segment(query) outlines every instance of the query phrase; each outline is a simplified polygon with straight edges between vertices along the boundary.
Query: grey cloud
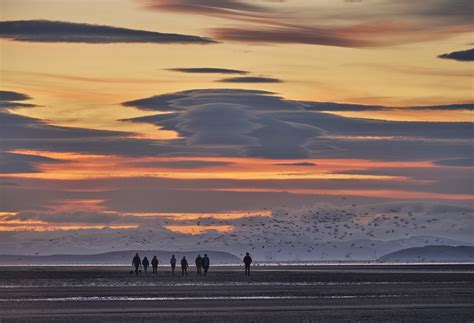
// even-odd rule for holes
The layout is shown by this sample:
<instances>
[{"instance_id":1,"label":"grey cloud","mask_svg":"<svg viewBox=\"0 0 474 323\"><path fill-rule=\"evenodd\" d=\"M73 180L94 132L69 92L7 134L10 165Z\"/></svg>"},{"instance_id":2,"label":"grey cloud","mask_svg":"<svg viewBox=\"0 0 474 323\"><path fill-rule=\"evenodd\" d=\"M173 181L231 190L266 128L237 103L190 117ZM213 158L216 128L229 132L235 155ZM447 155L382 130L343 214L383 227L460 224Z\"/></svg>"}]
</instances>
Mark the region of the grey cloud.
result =
<instances>
[{"instance_id":1,"label":"grey cloud","mask_svg":"<svg viewBox=\"0 0 474 323\"><path fill-rule=\"evenodd\" d=\"M247 151L248 156L271 158L277 159L298 158L306 158L310 156L310 152L305 146L311 138L315 138L322 135L324 131L316 126L293 122L287 122L280 120L271 118L263 119L258 120L262 127L254 131L252 135L258 139L258 144L248 148Z\"/></svg>"},{"instance_id":2,"label":"grey cloud","mask_svg":"<svg viewBox=\"0 0 474 323\"><path fill-rule=\"evenodd\" d=\"M18 149L51 150L54 146L54 151L63 152L71 152L136 156L157 155L170 155L177 154L186 155L191 154L200 156L225 152L230 153L231 149L207 147L195 147L183 145L184 141L180 139L160 142L152 140L130 138L134 133L114 131L108 131L56 126L49 125L42 120L10 113L0 109L0 139L0 151L6 151Z\"/></svg>"},{"instance_id":3,"label":"grey cloud","mask_svg":"<svg viewBox=\"0 0 474 323\"><path fill-rule=\"evenodd\" d=\"M428 110L447 111L472 110L474 109L474 104L463 104L465 103L457 104L444 105L422 106L410 106L401 108L399 107L371 106L362 105L354 104L338 103L326 102L307 102L306 100L304 109L308 111L336 112L352 112L375 111L395 111L393 110L402 111Z\"/></svg>"},{"instance_id":4,"label":"grey cloud","mask_svg":"<svg viewBox=\"0 0 474 323\"><path fill-rule=\"evenodd\" d=\"M8 187L19 186L20 184L12 180L11 178L7 177L0 177L0 186L4 186ZM0 162L1 164L1 160Z\"/></svg>"},{"instance_id":5,"label":"grey cloud","mask_svg":"<svg viewBox=\"0 0 474 323\"><path fill-rule=\"evenodd\" d=\"M0 151L7 151L16 149L53 150L59 152L72 152L110 155L141 156L159 155L166 156L178 155L185 156L189 155L200 156L223 154L232 155L232 149L224 147L202 147L185 145L183 139L159 141L147 139L130 138L134 133L111 131L107 131L78 128L51 126L38 119L12 114L0 111L0 139Z\"/></svg>"},{"instance_id":6,"label":"grey cloud","mask_svg":"<svg viewBox=\"0 0 474 323\"><path fill-rule=\"evenodd\" d=\"M317 166L317 164L309 162L300 162L298 163L281 163L275 164L273 165L280 166L287 166L304 167L308 167Z\"/></svg>"},{"instance_id":7,"label":"grey cloud","mask_svg":"<svg viewBox=\"0 0 474 323\"><path fill-rule=\"evenodd\" d=\"M410 4L409 7L410 9L410 5L414 8L413 12L418 15L428 17L435 19L436 18L442 20L457 20L461 23L470 23L473 12L474 14L474 9L470 0L457 0L453 1L449 0L432 0L425 2L415 3L407 0L403 0L402 5L406 4Z\"/></svg>"},{"instance_id":8,"label":"grey cloud","mask_svg":"<svg viewBox=\"0 0 474 323\"><path fill-rule=\"evenodd\" d=\"M232 78L227 78L219 80L218 82L225 83L282 83L283 81L279 79L266 77L234 77Z\"/></svg>"},{"instance_id":9,"label":"grey cloud","mask_svg":"<svg viewBox=\"0 0 474 323\"><path fill-rule=\"evenodd\" d=\"M97 44L120 43L172 43L195 44L205 44L216 43L208 38L186 35L154 32L148 31L81 23L75 23L59 21L37 20L20 20L18 21L4 21L0 22L0 38L17 41L38 42L69 43L84 43Z\"/></svg>"},{"instance_id":10,"label":"grey cloud","mask_svg":"<svg viewBox=\"0 0 474 323\"><path fill-rule=\"evenodd\" d=\"M363 39L344 30L339 31L337 30L314 27L303 26L298 28L292 27L273 27L249 29L245 28L217 28L214 30L215 38L230 41L253 43L284 44L301 44L316 45L359 48L381 46L383 43Z\"/></svg>"},{"instance_id":11,"label":"grey cloud","mask_svg":"<svg viewBox=\"0 0 474 323\"><path fill-rule=\"evenodd\" d=\"M454 26L465 26L470 23L473 10L471 0L427 0L423 1L397 0L388 0L376 1L367 0L359 1L361 6L347 6L344 13L348 15L352 13L352 17L369 19L371 15L376 14L378 18L383 18L383 20L393 20L394 18L417 19L420 24L429 25L433 27L438 27L441 25L449 27Z\"/></svg>"},{"instance_id":12,"label":"grey cloud","mask_svg":"<svg viewBox=\"0 0 474 323\"><path fill-rule=\"evenodd\" d=\"M169 69L167 70L178 72L196 74L247 74L250 72L246 71L233 69L219 68L201 67L203 68L175 68Z\"/></svg>"},{"instance_id":13,"label":"grey cloud","mask_svg":"<svg viewBox=\"0 0 474 323\"><path fill-rule=\"evenodd\" d=\"M160 119L155 124L177 131L183 136L188 144L199 145L241 145L251 156L263 156L279 158L284 158L294 156L306 156L307 152L300 146L306 143L308 136L315 134L320 134L320 129L307 125L280 121L264 114L256 114L257 111L271 111L301 109L301 104L289 101L284 101L277 97L269 96L264 92L233 90L206 90L181 92L174 101L166 102L169 109L182 112L170 118ZM163 97L153 97L144 102L135 101L131 104L139 107L145 103L145 109L149 109L150 103L159 102ZM275 141L276 136L281 140Z\"/></svg>"},{"instance_id":14,"label":"grey cloud","mask_svg":"<svg viewBox=\"0 0 474 323\"><path fill-rule=\"evenodd\" d=\"M53 187L50 182L45 182L50 186L46 186L42 189L28 188L23 185L24 181L16 180L16 185L12 185L2 186L0 189L2 197L2 202L1 206L2 212L17 212L25 210L46 210L45 206L58 199L64 198L69 194L61 190Z\"/></svg>"},{"instance_id":15,"label":"grey cloud","mask_svg":"<svg viewBox=\"0 0 474 323\"><path fill-rule=\"evenodd\" d=\"M0 91L0 100L1 102L6 101L20 101L27 100L31 99L28 95L21 93L10 91Z\"/></svg>"},{"instance_id":16,"label":"grey cloud","mask_svg":"<svg viewBox=\"0 0 474 323\"><path fill-rule=\"evenodd\" d=\"M463 157L462 151L469 151L470 143L461 142L472 138L473 124L468 122L404 122L348 118L340 116L324 113L325 109L348 111L352 110L361 111L374 109L381 110L391 108L343 104L288 101L267 92L240 90L209 90L194 90L152 97L144 99L126 102L124 106L131 106L145 110L172 111L172 113L149 116L128 120L134 122L149 122L168 130L177 131L187 145L206 147L219 145L221 147L240 146L238 154L242 155L271 158L297 158L325 156L339 156L343 158L369 156L373 159L386 160L390 158L416 160L426 158L446 156ZM363 144L362 149L351 148L352 141L330 138L336 136L401 137L399 141L392 138L385 140L367 140L353 143L353 148ZM455 110L469 109L472 105L449 105L451 106L414 107L413 109ZM394 143L394 150L383 153L381 148L388 143ZM454 140L448 143L435 142L442 139ZM402 146L409 149L404 152L396 149ZM454 148L435 148L440 145L449 146Z\"/></svg>"},{"instance_id":17,"label":"grey cloud","mask_svg":"<svg viewBox=\"0 0 474 323\"><path fill-rule=\"evenodd\" d=\"M400 110L405 110L403 109L412 110L427 110L448 111L454 111L465 110L470 111L474 110L474 104L451 104L453 105L449 105L429 106L419 106L403 108L400 108Z\"/></svg>"},{"instance_id":18,"label":"grey cloud","mask_svg":"<svg viewBox=\"0 0 474 323\"><path fill-rule=\"evenodd\" d=\"M169 94L158 95L142 99L135 100L122 103L123 106L133 107L144 110L158 111L171 112L169 111L180 112L191 109L190 107L201 104L205 104L215 102L223 102L233 104L243 104L261 109L273 109L290 108L300 106L300 104L287 101L282 101L280 97L270 96L272 92L256 90L228 89L204 89L202 90L191 90ZM168 118L164 114L161 118Z\"/></svg>"},{"instance_id":19,"label":"grey cloud","mask_svg":"<svg viewBox=\"0 0 474 323\"><path fill-rule=\"evenodd\" d=\"M405 0L395 1L365 1L351 0L352 4L325 7L316 3L309 3L296 10L288 5L258 5L248 2L230 0L222 1L208 0L204 1L188 0L151 0L146 2L149 8L159 11L166 10L180 13L197 14L226 18L234 22L251 22L253 27L220 27L213 30L216 39L245 42L288 44L305 44L357 48L386 46L442 39L469 32L472 18L472 6L469 0L442 0L410 1ZM381 33L389 37L380 37Z\"/></svg>"},{"instance_id":20,"label":"grey cloud","mask_svg":"<svg viewBox=\"0 0 474 323\"><path fill-rule=\"evenodd\" d=\"M8 181L0 181L0 186L18 186L18 184L14 182Z\"/></svg>"},{"instance_id":21,"label":"grey cloud","mask_svg":"<svg viewBox=\"0 0 474 323\"><path fill-rule=\"evenodd\" d=\"M27 95L22 93L21 93L10 91L0 91L0 112L3 108L4 109L27 108L36 107L36 105L27 103L19 102L16 101L23 101L32 99Z\"/></svg>"},{"instance_id":22,"label":"grey cloud","mask_svg":"<svg viewBox=\"0 0 474 323\"><path fill-rule=\"evenodd\" d=\"M47 125L46 123L39 119L12 114L7 112L2 112L0 109L0 122L2 123L2 127L0 127L0 136L3 140L3 144L8 145L9 141L23 139L34 141L42 139L53 139L59 141L67 139L84 139L88 138L92 139L100 137L105 138L110 138L124 136L129 134L124 132L105 131L76 128L64 127Z\"/></svg>"},{"instance_id":23,"label":"grey cloud","mask_svg":"<svg viewBox=\"0 0 474 323\"><path fill-rule=\"evenodd\" d=\"M129 178L125 179L96 180L92 183L85 181L69 181L65 184L75 191L61 187L57 187L57 182L45 180L38 181L32 180L18 180L19 186L6 186L1 188L3 201L2 206L2 212L16 212L26 210L34 210L49 211L44 207L55 203L57 200L104 199L103 206L121 213L148 212L205 212L225 212L233 210L249 209L261 209L271 206L277 201L295 207L312 203L316 200L323 201L337 200L336 198L321 196L290 194L285 192L237 192L213 191L214 186L223 188L236 186L246 188L254 182L223 180L183 180L152 178ZM112 189L99 192L90 192L86 189L93 187L100 187L104 184L114 185ZM272 182L260 181L259 186L264 185L268 187ZM35 188L26 186L33 183ZM80 186L85 191L77 191Z\"/></svg>"},{"instance_id":24,"label":"grey cloud","mask_svg":"<svg viewBox=\"0 0 474 323\"><path fill-rule=\"evenodd\" d=\"M271 92L256 90L245 90L223 89L218 90L208 89L201 90L192 90L168 94L153 96L148 98L129 101L122 103L123 106L133 107L144 110L161 111L182 111L187 109L178 103L185 98L188 102L192 100L193 105L198 103L196 102L208 103L213 100L224 100L231 103L239 103L241 100L254 102L263 95L267 94L271 94Z\"/></svg>"},{"instance_id":25,"label":"grey cloud","mask_svg":"<svg viewBox=\"0 0 474 323\"><path fill-rule=\"evenodd\" d=\"M461 168L453 169L449 167L399 167L386 167L386 168L363 170L345 171L342 173L349 174L377 175L406 177L412 180L421 181L419 184L409 185L404 185L404 190L408 191L417 190L414 192L426 192L446 194L472 194L472 178L471 174L472 170L469 168ZM362 182L361 186L365 186Z\"/></svg>"},{"instance_id":26,"label":"grey cloud","mask_svg":"<svg viewBox=\"0 0 474 323\"><path fill-rule=\"evenodd\" d=\"M24 211L18 213L14 215L5 217L6 219L13 220L27 221L28 220L36 220L43 221L54 224L76 223L87 224L101 224L106 225L110 224L114 222L123 222L121 215L97 212L78 211L72 212L49 212L41 211L43 212L33 211Z\"/></svg>"},{"instance_id":27,"label":"grey cloud","mask_svg":"<svg viewBox=\"0 0 474 323\"><path fill-rule=\"evenodd\" d=\"M285 100L269 92L250 90L209 89L187 91L156 96L124 103L123 105L150 111L165 111L169 113L125 120L129 122L147 122L168 130L177 131L179 139L159 140L132 138L132 133L51 126L40 120L0 111L1 137L0 150L31 149L63 151L132 156L212 156L228 157L249 156L280 159L303 158L355 158L379 160L439 160L471 157L473 124L466 122L402 122L347 118L314 110L306 110L312 103ZM338 108L336 104L317 103L313 105L322 109L326 106ZM452 105L448 109L465 108L461 105ZM364 136L377 138L363 140ZM351 105L343 105L344 110Z\"/></svg>"},{"instance_id":28,"label":"grey cloud","mask_svg":"<svg viewBox=\"0 0 474 323\"><path fill-rule=\"evenodd\" d=\"M269 17L260 18L261 25L252 28L242 27L230 27L214 28L214 34L217 39L232 41L256 43L301 44L359 48L391 46L396 45L442 39L469 32L469 26L473 8L466 3L453 5L452 2L434 0L421 3L416 3L404 1L380 1L375 4L367 2L362 3L354 11L354 6L338 9L338 11L325 11L319 7L307 8L308 13L313 12L313 17L319 15L326 24L319 24L309 21L308 14L298 14L291 16L285 16L290 23L281 23L283 13ZM393 37L381 38L374 30L385 35L393 35ZM390 23L391 21L400 22L406 22L405 24L395 23ZM429 28L431 32L421 32ZM413 19L417 21L416 25L412 23ZM345 19L346 23L340 23ZM418 28L422 25L426 28Z\"/></svg>"},{"instance_id":29,"label":"grey cloud","mask_svg":"<svg viewBox=\"0 0 474 323\"><path fill-rule=\"evenodd\" d=\"M474 158L458 158L456 159L452 159L438 160L434 162L435 164L445 166L464 167L474 167Z\"/></svg>"},{"instance_id":30,"label":"grey cloud","mask_svg":"<svg viewBox=\"0 0 474 323\"><path fill-rule=\"evenodd\" d=\"M330 112L335 111L342 112L347 111L351 112L356 111L354 112L365 111L381 111L387 109L387 108L380 106L371 106L352 104L337 103L327 102L310 102L306 101L304 109L308 111L325 111Z\"/></svg>"},{"instance_id":31,"label":"grey cloud","mask_svg":"<svg viewBox=\"0 0 474 323\"><path fill-rule=\"evenodd\" d=\"M37 105L25 103L23 103L12 101L3 101L5 102L0 102L0 109L7 109L26 108L30 108L37 107Z\"/></svg>"},{"instance_id":32,"label":"grey cloud","mask_svg":"<svg viewBox=\"0 0 474 323\"><path fill-rule=\"evenodd\" d=\"M470 49L462 51L457 51L445 54L440 55L437 57L444 59L449 59L458 61L469 62L474 61L474 49Z\"/></svg>"},{"instance_id":33,"label":"grey cloud","mask_svg":"<svg viewBox=\"0 0 474 323\"><path fill-rule=\"evenodd\" d=\"M311 157L316 158L355 158L383 161L417 161L436 160L446 158L470 158L474 153L474 147L471 140L430 140L422 138L416 140L412 138L398 139L394 139L390 138L373 140L374 139L328 138L319 138L307 145L307 149L314 152Z\"/></svg>"},{"instance_id":34,"label":"grey cloud","mask_svg":"<svg viewBox=\"0 0 474 323\"><path fill-rule=\"evenodd\" d=\"M171 0L173 1L165 0L152 0L147 3L150 8L161 11L165 10L169 11L187 13L201 14L215 16L252 16L256 13L263 13L271 10L265 7L248 3L243 1L235 0Z\"/></svg>"},{"instance_id":35,"label":"grey cloud","mask_svg":"<svg viewBox=\"0 0 474 323\"><path fill-rule=\"evenodd\" d=\"M40 156L29 155L3 152L0 151L0 174L26 173L31 173L38 172L37 164L44 163L53 163L59 161L54 159Z\"/></svg>"},{"instance_id":36,"label":"grey cloud","mask_svg":"<svg viewBox=\"0 0 474 323\"><path fill-rule=\"evenodd\" d=\"M166 126L167 121L172 123L170 124L174 124L173 122L181 113L164 113L162 114L145 116L119 120L119 121L130 122L137 122L154 123L158 124L159 122L163 127L163 129L168 130ZM158 104L153 103L154 100L149 100L149 102L145 101L144 105L140 108L143 110L153 109L151 108L156 106L157 110L164 108ZM174 109L165 105L164 109Z\"/></svg>"},{"instance_id":37,"label":"grey cloud","mask_svg":"<svg viewBox=\"0 0 474 323\"><path fill-rule=\"evenodd\" d=\"M180 129L180 132L187 135L186 143L201 145L251 145L255 143L254 139L248 134L260 126L253 121L254 116L243 107L235 104L228 104L224 103L212 104L198 105L192 110L187 111L178 117L176 126Z\"/></svg>"},{"instance_id":38,"label":"grey cloud","mask_svg":"<svg viewBox=\"0 0 474 323\"><path fill-rule=\"evenodd\" d=\"M177 12L199 14L222 17L238 21L245 20L261 23L252 29L233 27L215 28L214 33L217 38L231 41L277 43L295 43L350 47L366 47L374 43L353 35L345 29L335 28L326 28L309 24L301 24L298 15L290 14L282 8L277 8L273 5L261 6L233 0L217 1L211 0L202 2L193 0L173 0L169 1L157 0L151 0L148 7L157 10L167 10ZM304 12L312 12L317 9L309 7Z\"/></svg>"},{"instance_id":39,"label":"grey cloud","mask_svg":"<svg viewBox=\"0 0 474 323\"><path fill-rule=\"evenodd\" d=\"M325 196L292 194L284 191L278 192L261 192L257 193L253 192L211 191L195 190L174 190L164 189L159 191L147 190L142 190L140 195L129 189L124 189L110 192L110 200L105 203L109 207L113 207L123 212L154 212L158 209L163 212L197 212L225 212L233 210L252 209L262 209L274 205L275 201L278 201L292 207L311 204L315 201L332 200Z\"/></svg>"},{"instance_id":40,"label":"grey cloud","mask_svg":"<svg viewBox=\"0 0 474 323\"><path fill-rule=\"evenodd\" d=\"M358 136L396 136L421 138L470 139L474 128L473 123L467 122L416 122L390 121L355 118L347 118L329 114L314 112L303 112L293 113L286 111L274 112L273 117L288 122L294 122L319 127L327 132L327 134L337 135Z\"/></svg>"},{"instance_id":41,"label":"grey cloud","mask_svg":"<svg viewBox=\"0 0 474 323\"><path fill-rule=\"evenodd\" d=\"M167 111L182 110L178 107L175 107L171 105L173 101L186 97L185 93L181 94L180 93L176 94L167 94L150 97L148 98L135 100L122 103L123 106L134 107L144 110L160 111L169 112ZM167 116L165 115L161 117L167 118Z\"/></svg>"},{"instance_id":42,"label":"grey cloud","mask_svg":"<svg viewBox=\"0 0 474 323\"><path fill-rule=\"evenodd\" d=\"M193 180L141 177L135 178L119 178L63 181L27 179L17 179L18 187L2 187L2 195L4 199L2 206L3 211L20 211L30 209L40 209L46 205L56 204L58 200L85 200L98 199L106 201L101 205L108 209L124 213L145 212L224 212L243 209L256 210L281 205L296 207L303 205L310 205L316 201L341 204L341 195L332 196L321 193L307 194L289 193L293 189L321 190L321 188L329 190L397 190L417 192L455 194L470 194L470 187L465 188L469 178L466 172L449 172L449 170L421 170L418 176L415 169L405 171L388 170L386 175L391 173L395 176L417 177L423 179L431 179L435 178L435 182L400 181L348 179L330 180L326 179L316 180L303 179L297 180L244 180L202 179ZM363 203L383 201L387 198L361 196L349 198L354 201ZM98 187L110 188L99 192L89 190ZM244 190L240 192L228 190L233 188ZM260 192L251 191L260 188ZM244 189L250 189L247 193Z\"/></svg>"}]
</instances>

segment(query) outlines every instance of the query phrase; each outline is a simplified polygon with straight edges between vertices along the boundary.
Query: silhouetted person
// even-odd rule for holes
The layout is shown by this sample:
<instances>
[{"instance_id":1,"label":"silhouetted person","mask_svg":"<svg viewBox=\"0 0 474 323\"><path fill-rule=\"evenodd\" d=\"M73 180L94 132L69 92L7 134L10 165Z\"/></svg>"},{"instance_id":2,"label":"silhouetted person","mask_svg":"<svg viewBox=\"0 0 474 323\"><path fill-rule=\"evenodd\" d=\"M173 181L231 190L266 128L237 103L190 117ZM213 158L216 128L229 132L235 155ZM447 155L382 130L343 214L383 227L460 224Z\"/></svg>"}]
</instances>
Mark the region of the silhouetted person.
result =
<instances>
[{"instance_id":1,"label":"silhouetted person","mask_svg":"<svg viewBox=\"0 0 474 323\"><path fill-rule=\"evenodd\" d=\"M206 253L202 259L202 266L204 270L204 276L206 276L210 265L210 260Z\"/></svg>"},{"instance_id":2,"label":"silhouetted person","mask_svg":"<svg viewBox=\"0 0 474 323\"><path fill-rule=\"evenodd\" d=\"M137 252L132 261L132 266L136 267L135 268L135 272L138 277L139 272L139 268L141 264L141 260L138 253Z\"/></svg>"},{"instance_id":3,"label":"silhouetted person","mask_svg":"<svg viewBox=\"0 0 474 323\"><path fill-rule=\"evenodd\" d=\"M151 262L152 267L153 271L154 276L156 274L157 276L157 271L159 262L156 256L154 256Z\"/></svg>"},{"instance_id":4,"label":"silhouetted person","mask_svg":"<svg viewBox=\"0 0 474 323\"><path fill-rule=\"evenodd\" d=\"M185 257L183 256L182 260L181 261L182 276L188 276L187 269L189 266L187 261Z\"/></svg>"},{"instance_id":5,"label":"silhouetted person","mask_svg":"<svg viewBox=\"0 0 474 323\"><path fill-rule=\"evenodd\" d=\"M147 270L149 265L150 265L150 263L146 256L145 256L142 261L142 263L145 275L147 274Z\"/></svg>"},{"instance_id":6,"label":"silhouetted person","mask_svg":"<svg viewBox=\"0 0 474 323\"><path fill-rule=\"evenodd\" d=\"M250 256L248 252L247 251L245 258L244 256L243 261L245 265L245 274L246 276L250 276L250 266L252 262L252 258Z\"/></svg>"},{"instance_id":7,"label":"silhouetted person","mask_svg":"<svg viewBox=\"0 0 474 323\"><path fill-rule=\"evenodd\" d=\"M171 260L170 258L170 262L172 273L172 275L175 276L175 270L177 259L176 261L175 255L172 255Z\"/></svg>"},{"instance_id":8,"label":"silhouetted person","mask_svg":"<svg viewBox=\"0 0 474 323\"><path fill-rule=\"evenodd\" d=\"M202 261L203 259L199 254L195 260L196 267L197 271L197 275L200 276L201 276Z\"/></svg>"}]
</instances>

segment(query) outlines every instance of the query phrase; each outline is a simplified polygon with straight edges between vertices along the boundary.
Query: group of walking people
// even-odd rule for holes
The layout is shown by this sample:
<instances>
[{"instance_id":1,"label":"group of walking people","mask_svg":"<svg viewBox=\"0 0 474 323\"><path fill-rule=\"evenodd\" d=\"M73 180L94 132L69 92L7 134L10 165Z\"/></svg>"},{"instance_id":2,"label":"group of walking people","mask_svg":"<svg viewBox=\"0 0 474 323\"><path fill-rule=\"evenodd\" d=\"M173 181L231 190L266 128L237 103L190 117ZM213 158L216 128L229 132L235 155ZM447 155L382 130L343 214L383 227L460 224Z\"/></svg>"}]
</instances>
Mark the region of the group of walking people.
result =
<instances>
[{"instance_id":1,"label":"group of walking people","mask_svg":"<svg viewBox=\"0 0 474 323\"><path fill-rule=\"evenodd\" d=\"M132 265L135 269L135 273L138 277L140 271L140 267L143 267L144 273L146 276L148 269L148 268L151 264L153 272L151 273L156 276L159 262L156 256L154 256L151 262L150 262L146 256L141 260L138 253L137 252L132 261Z\"/></svg>"},{"instance_id":2,"label":"group of walking people","mask_svg":"<svg viewBox=\"0 0 474 323\"><path fill-rule=\"evenodd\" d=\"M203 258L201 255L198 255L195 260L195 262L197 273L198 276L202 276L202 272L204 269L204 276L206 276L209 268L210 266L210 260L206 253ZM188 271L189 265L187 260L185 256L181 259L181 275L184 276L188 276ZM170 262L172 275L175 276L176 261L175 255L172 255Z\"/></svg>"},{"instance_id":3,"label":"group of walking people","mask_svg":"<svg viewBox=\"0 0 474 323\"><path fill-rule=\"evenodd\" d=\"M132 258L132 265L135 269L134 273L138 276L140 272L140 267L143 267L144 274L147 275L148 269L151 263L152 269L152 275L157 275L159 262L155 255L150 262L146 256L142 260L137 252L133 259ZM195 263L198 276L206 276L210 266L210 260L206 253L204 256L198 255L195 260ZM244 256L243 260L245 267L245 275L250 277L250 264L252 263L252 259L247 251L245 258ZM188 271L189 265L187 260L185 256L181 259L181 276L188 276ZM173 254L170 260L171 272L173 276L175 276L175 272L177 260L174 254Z\"/></svg>"}]
</instances>

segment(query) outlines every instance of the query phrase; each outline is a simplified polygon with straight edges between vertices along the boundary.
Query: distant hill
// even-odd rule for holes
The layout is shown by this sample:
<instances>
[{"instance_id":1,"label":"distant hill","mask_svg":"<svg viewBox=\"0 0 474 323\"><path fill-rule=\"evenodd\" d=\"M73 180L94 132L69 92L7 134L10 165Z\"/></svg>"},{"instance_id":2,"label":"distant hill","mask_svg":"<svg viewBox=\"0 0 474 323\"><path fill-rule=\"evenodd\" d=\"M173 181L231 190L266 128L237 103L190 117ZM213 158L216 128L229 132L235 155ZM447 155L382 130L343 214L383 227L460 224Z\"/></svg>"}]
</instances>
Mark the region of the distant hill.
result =
<instances>
[{"instance_id":1,"label":"distant hill","mask_svg":"<svg viewBox=\"0 0 474 323\"><path fill-rule=\"evenodd\" d=\"M474 262L474 247L470 246L457 246L457 247L441 245L441 246L430 245L428 246L404 249L385 255L379 258L378 261L383 262Z\"/></svg>"},{"instance_id":2,"label":"distant hill","mask_svg":"<svg viewBox=\"0 0 474 323\"><path fill-rule=\"evenodd\" d=\"M33 264L40 264L46 261L51 262L48 258L33 259L26 255L63 255L67 256L52 263L92 263L90 258L82 260L74 254L97 254L114 255L111 251L118 250L127 254L123 256L111 257L96 256L104 259L105 263L128 263L129 254L140 248L147 249L139 254L146 252L147 256L155 251L161 263L168 259L171 252L159 251L164 249L173 248L189 251L184 252L187 258L199 253L204 254L204 250L190 251L196 248L210 248L241 257L249 251L254 261L283 262L292 261L292 262L309 261L313 262L348 261L356 262L361 261L375 261L380 257L403 249L435 245L444 246L474 246L474 240L462 241L442 237L421 235L389 240L365 239L359 239L328 241L316 241L310 236L297 236L290 240L292 244L256 244L250 247L240 242L225 244L223 239L218 239L221 233L217 233L208 240L216 239L214 244L205 246L199 244L204 237L194 236L195 241L182 246L179 241L168 240L172 245L161 246L162 238L146 245L132 245L124 247L117 247L120 243L113 239L98 245L92 234L84 238L78 235L72 234L59 238L54 236L54 243L50 242L51 236L39 231L34 233L36 238L26 242L20 242L13 237L25 234L21 232L0 232L1 236L0 253L6 255L15 254L7 258L0 256L0 264L27 264L26 260ZM221 259L219 254L211 257L214 263L242 262L239 260ZM143 236L151 241L153 240L144 233ZM175 251L178 256L184 253ZM94 258L92 264L99 262ZM69 259L67 255L72 255L73 259ZM132 251L123 251L130 248Z\"/></svg>"},{"instance_id":3,"label":"distant hill","mask_svg":"<svg viewBox=\"0 0 474 323\"><path fill-rule=\"evenodd\" d=\"M440 237L423 235L391 240L361 239L357 239L342 241L328 241L315 243L309 239L303 242L314 247L309 253L307 248L292 248L288 246L270 245L265 245L265 248L257 248L249 250L254 260L259 261L320 261L324 262L331 261L374 261L384 255L404 249L431 245L454 246L474 246L472 243ZM237 255L242 251L242 247L240 250L227 250Z\"/></svg>"},{"instance_id":4,"label":"distant hill","mask_svg":"<svg viewBox=\"0 0 474 323\"><path fill-rule=\"evenodd\" d=\"M179 261L185 255L191 265L192 265L196 256L199 254L202 256L207 253L212 264L231 264L240 263L241 259L230 253L210 250L192 251L175 251L137 250L130 250L128 251L117 251L104 253L85 255L62 254L45 256L39 255L0 255L0 265L52 265L56 264L73 265L82 265L89 264L93 265L100 264L107 264L130 265L134 255L138 252L141 257L147 256L150 261L152 257L156 255L161 264L169 264L169 260L173 253Z\"/></svg>"}]
</instances>

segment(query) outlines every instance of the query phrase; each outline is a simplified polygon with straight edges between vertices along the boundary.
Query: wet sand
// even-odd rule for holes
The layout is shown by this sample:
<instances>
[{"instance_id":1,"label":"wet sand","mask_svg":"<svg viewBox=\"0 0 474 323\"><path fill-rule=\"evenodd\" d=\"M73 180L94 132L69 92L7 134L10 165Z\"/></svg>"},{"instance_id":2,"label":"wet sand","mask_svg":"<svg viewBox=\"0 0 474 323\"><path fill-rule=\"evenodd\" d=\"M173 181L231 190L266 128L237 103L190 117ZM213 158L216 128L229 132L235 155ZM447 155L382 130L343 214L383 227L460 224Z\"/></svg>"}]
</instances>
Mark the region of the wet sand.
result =
<instances>
[{"instance_id":1,"label":"wet sand","mask_svg":"<svg viewBox=\"0 0 474 323\"><path fill-rule=\"evenodd\" d=\"M192 266L189 271L190 277L171 276L167 268L159 267L159 276L131 276L129 267L0 267L0 322L155 322L159 321L214 322L339 322L343 321L384 322L472 322L474 318L474 265L345 265L341 266L254 267L251 278L243 276L243 267L212 267L207 277L197 277Z\"/></svg>"}]
</instances>

